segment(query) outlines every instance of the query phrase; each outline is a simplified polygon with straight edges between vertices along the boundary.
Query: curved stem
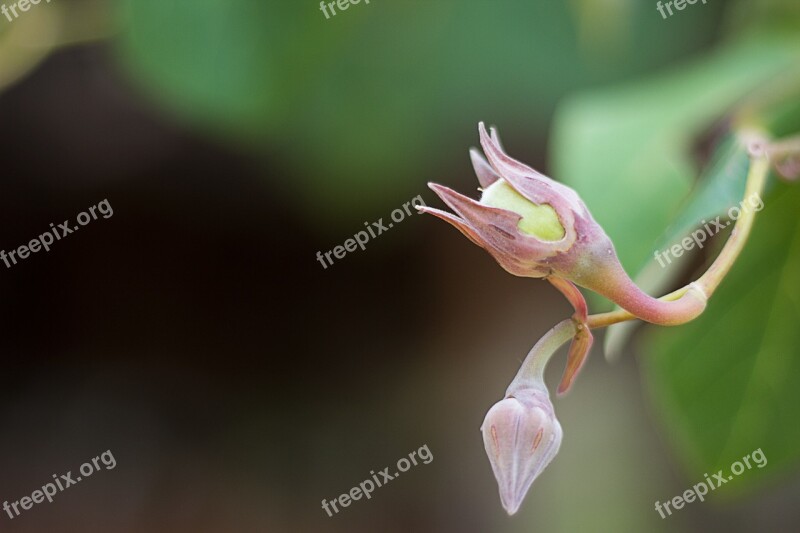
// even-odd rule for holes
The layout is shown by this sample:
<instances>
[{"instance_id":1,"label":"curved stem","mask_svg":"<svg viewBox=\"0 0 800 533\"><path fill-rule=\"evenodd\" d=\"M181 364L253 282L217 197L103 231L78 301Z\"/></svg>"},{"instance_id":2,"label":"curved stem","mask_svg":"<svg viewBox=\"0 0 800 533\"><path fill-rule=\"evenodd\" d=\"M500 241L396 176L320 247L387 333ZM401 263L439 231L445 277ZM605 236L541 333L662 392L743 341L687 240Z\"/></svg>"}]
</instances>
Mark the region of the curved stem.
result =
<instances>
[{"instance_id":1,"label":"curved stem","mask_svg":"<svg viewBox=\"0 0 800 533\"><path fill-rule=\"evenodd\" d=\"M696 283L710 297L730 270L743 249L752 228L755 218L755 211L746 209L737 221L731 234L723 249L711 266ZM752 159L745 191L745 198L750 198L754 195L760 197L763 191L768 172L769 164L768 158L762 153Z\"/></svg>"},{"instance_id":2,"label":"curved stem","mask_svg":"<svg viewBox=\"0 0 800 533\"><path fill-rule=\"evenodd\" d=\"M614 311L590 315L587 320L587 324L590 329L596 329L609 326L617 323L639 318L623 309ZM685 286L658 299L665 302L681 299L690 286Z\"/></svg>"},{"instance_id":3,"label":"curved stem","mask_svg":"<svg viewBox=\"0 0 800 533\"><path fill-rule=\"evenodd\" d=\"M800 153L800 135L784 138L771 144L768 149L769 154L774 157L781 157L787 155L794 155Z\"/></svg>"},{"instance_id":4,"label":"curved stem","mask_svg":"<svg viewBox=\"0 0 800 533\"><path fill-rule=\"evenodd\" d=\"M755 217L755 212L751 210L745 210L737 221L731 234L723 249L710 267L697 281L690 284L661 298L661 301L679 301L685 298L687 292L696 291L710 298L725 276L730 270L741 252L750 233ZM769 166L769 160L763 149L763 144L759 143L751 147L751 161L745 189L745 198L761 194L765 185ZM618 310L612 312L590 315L587 321L588 326L592 329L603 327L633 319L637 317L625 310Z\"/></svg>"},{"instance_id":5,"label":"curved stem","mask_svg":"<svg viewBox=\"0 0 800 533\"><path fill-rule=\"evenodd\" d=\"M577 330L575 322L570 318L562 321L547 332L533 347L522 364L517 374L506 391L506 397L518 390L536 387L543 387L543 374L547 363L559 348L576 334Z\"/></svg>"},{"instance_id":6,"label":"curved stem","mask_svg":"<svg viewBox=\"0 0 800 533\"><path fill-rule=\"evenodd\" d=\"M740 254L751 231L755 216L755 212L751 210L743 211L721 252L706 272L696 281L662 297L658 301L676 303L700 296L705 299L710 297L730 270ZM571 317L560 322L546 333L532 348L506 392L507 396L522 388L543 387L544 380L543 375L547 363L561 346L580 332L579 324ZM751 161L745 188L745 198L762 193L769 169L769 160L761 144L751 148ZM588 315L585 325L592 330L641 317L636 316L627 311L621 309L616 311L592 315Z\"/></svg>"},{"instance_id":7,"label":"curved stem","mask_svg":"<svg viewBox=\"0 0 800 533\"><path fill-rule=\"evenodd\" d=\"M780 175L789 181L795 181L800 175L800 135L796 135L791 137L774 142L766 149L769 155L775 168Z\"/></svg>"},{"instance_id":8,"label":"curved stem","mask_svg":"<svg viewBox=\"0 0 800 533\"><path fill-rule=\"evenodd\" d=\"M568 355L566 367L557 391L559 395L566 393L583 365L592 346L594 338L586 323L588 316L588 307L585 299L579 289L571 282L562 278L550 276L546 279L564 295L576 310L572 317L575 327L575 331Z\"/></svg>"},{"instance_id":9,"label":"curved stem","mask_svg":"<svg viewBox=\"0 0 800 533\"><path fill-rule=\"evenodd\" d=\"M636 318L659 325L672 326L687 323L701 314L704 310L708 299L706 293L697 286L687 286L678 298L668 299L652 297L641 290L625 271L619 262L615 261L607 266L606 270L598 272L603 282L594 284L591 289L612 301L622 308L631 318ZM586 320L592 328L591 316Z\"/></svg>"}]
</instances>

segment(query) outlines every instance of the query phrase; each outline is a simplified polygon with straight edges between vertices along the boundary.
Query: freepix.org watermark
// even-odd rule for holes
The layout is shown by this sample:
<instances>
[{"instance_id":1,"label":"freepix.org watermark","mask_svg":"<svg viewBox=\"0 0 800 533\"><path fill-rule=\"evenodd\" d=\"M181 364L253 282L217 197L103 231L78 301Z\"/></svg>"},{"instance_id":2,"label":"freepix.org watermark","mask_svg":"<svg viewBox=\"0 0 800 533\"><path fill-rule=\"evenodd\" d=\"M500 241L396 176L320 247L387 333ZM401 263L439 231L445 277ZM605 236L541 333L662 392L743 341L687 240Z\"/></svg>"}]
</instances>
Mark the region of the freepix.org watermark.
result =
<instances>
[{"instance_id":1,"label":"freepix.org watermark","mask_svg":"<svg viewBox=\"0 0 800 533\"><path fill-rule=\"evenodd\" d=\"M413 464L418 466L417 455L423 464L428 464L433 461L433 456L426 444L409 454L408 458L404 457L398 460L396 466L397 471L390 473L389 471L391 467L387 467L377 473L370 471L371 479L364 480L358 486L330 501L322 499L322 509L326 511L329 517L340 511L336 503L343 508L349 506L353 501L361 499L363 495L367 499L371 499L372 492L378 487L380 487L399 476L401 472L405 472L409 470Z\"/></svg>"},{"instance_id":2,"label":"freepix.org watermark","mask_svg":"<svg viewBox=\"0 0 800 533\"><path fill-rule=\"evenodd\" d=\"M340 11L345 11L352 5L358 5L362 0L337 0L333 2L320 1L320 9L328 20L331 16L328 11L335 17L337 13L335 8L338 7ZM365 4L369 4L371 0L364 0Z\"/></svg>"},{"instance_id":3,"label":"freepix.org watermark","mask_svg":"<svg viewBox=\"0 0 800 533\"><path fill-rule=\"evenodd\" d=\"M21 13L29 11L33 5L38 5L42 0L19 0L18 2L12 3L7 6L5 3L0 6L0 12L11 22L19 17ZM51 3L51 0L43 0L47 3ZM19 8L20 13L17 12ZM11 14L13 14L13 20Z\"/></svg>"},{"instance_id":4,"label":"freepix.org watermark","mask_svg":"<svg viewBox=\"0 0 800 533\"><path fill-rule=\"evenodd\" d=\"M670 247L663 251L658 251L654 252L654 256L661 266L663 268L672 262L670 254L675 257L681 257L684 252L692 249L696 246L702 249L707 239L715 235L740 217L742 213L753 211L757 212L763 209L764 205L763 201L757 193L753 194L741 201L739 205L731 207L728 211L728 216L729 220L723 223L720 220L720 216L709 222L702 220L702 227L691 233L691 237L685 237L681 242Z\"/></svg>"},{"instance_id":5,"label":"freepix.org watermark","mask_svg":"<svg viewBox=\"0 0 800 533\"><path fill-rule=\"evenodd\" d=\"M708 473L704 474L705 480L695 485L690 489L686 490L681 496L677 496L662 503L663 502L655 501L655 509L663 519L672 514L671 506L676 510L683 508L684 504L693 502L696 499L704 502L704 496L709 492L730 481L736 476L740 475L745 471L754 467L761 468L767 465L767 459L761 448L760 448L745 456L740 461L736 461L730 465L730 470L732 475L725 476L723 470L720 470L709 479ZM751 465L751 458L753 462Z\"/></svg>"},{"instance_id":6,"label":"freepix.org watermark","mask_svg":"<svg viewBox=\"0 0 800 533\"><path fill-rule=\"evenodd\" d=\"M337 259L341 259L349 252L355 251L358 246L364 251L366 243L372 238L375 238L393 227L395 223L400 223L408 216L412 215L413 212L410 206L426 206L420 194L419 195L410 201L403 204L402 209L399 208L392 211L391 218L392 222L384 224L382 217L376 222L369 223L364 221L366 229L358 232L352 238L348 239L341 245L335 247L331 250L324 253L324 258L322 252L318 251L316 256L318 260L325 269L334 262L330 255L332 255Z\"/></svg>"},{"instance_id":7,"label":"freepix.org watermark","mask_svg":"<svg viewBox=\"0 0 800 533\"><path fill-rule=\"evenodd\" d=\"M46 499L51 504L54 496L95 473L101 470L101 463L108 470L114 469L117 464L112 452L109 450L85 463L79 469L80 475L73 478L72 470L59 476L53 474L53 482L45 483L40 489L34 490L30 496L25 496L18 500L10 503L6 500L3 504L3 509L8 515L10 519L20 516L21 512L30 509L36 504L41 503Z\"/></svg>"},{"instance_id":8,"label":"freepix.org watermark","mask_svg":"<svg viewBox=\"0 0 800 533\"><path fill-rule=\"evenodd\" d=\"M28 243L8 252L4 250L0 250L0 258L5 264L7 268L10 268L18 263L18 259L21 260L28 258L31 253L36 253L42 250L49 251L52 244L57 241L78 230L92 221L98 219L98 213L107 219L113 216L113 210L107 198L95 206L90 207L87 211L80 213L77 217L77 225L71 225L69 220L65 221L57 226L52 223L50 225L51 229L35 238Z\"/></svg>"},{"instance_id":9,"label":"freepix.org watermark","mask_svg":"<svg viewBox=\"0 0 800 533\"><path fill-rule=\"evenodd\" d=\"M673 15L672 7L674 6L676 10L681 11L687 7L687 5L693 5L700 1L705 5L708 0L670 0L663 3L660 1L657 2L656 8L662 16L662 20ZM668 16L665 12L665 8L669 14Z\"/></svg>"}]
</instances>

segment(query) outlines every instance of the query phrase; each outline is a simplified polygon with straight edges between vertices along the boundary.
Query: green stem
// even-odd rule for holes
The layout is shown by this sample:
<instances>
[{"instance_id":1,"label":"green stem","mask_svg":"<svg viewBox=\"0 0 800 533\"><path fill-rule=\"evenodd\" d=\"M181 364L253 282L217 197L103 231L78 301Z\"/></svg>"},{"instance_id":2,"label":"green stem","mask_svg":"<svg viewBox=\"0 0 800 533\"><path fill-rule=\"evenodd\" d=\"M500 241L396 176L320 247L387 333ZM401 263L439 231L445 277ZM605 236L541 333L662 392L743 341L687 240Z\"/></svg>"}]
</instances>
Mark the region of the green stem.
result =
<instances>
[{"instance_id":1,"label":"green stem","mask_svg":"<svg viewBox=\"0 0 800 533\"><path fill-rule=\"evenodd\" d=\"M575 322L571 319L565 319L552 328L536 343L527 356L514 379L509 386L506 392L506 397L518 390L544 386L544 370L549 359L555 354L559 347L572 338L577 331Z\"/></svg>"},{"instance_id":2,"label":"green stem","mask_svg":"<svg viewBox=\"0 0 800 533\"><path fill-rule=\"evenodd\" d=\"M741 252L751 231L755 216L755 211L743 211L724 247L709 269L696 281L661 298L662 302L675 302L687 297L694 297L697 293L709 299L730 270ZM534 387L544 387L544 370L547 363L560 347L579 332L575 322L572 318L563 320L546 333L532 348L506 392L507 397L517 390ZM745 198L749 198L754 194L761 195L765 185L769 167L769 159L765 151L766 143L754 142L751 146L751 161L745 188ZM590 328L594 329L638 318L625 310L621 310L589 316L585 324Z\"/></svg>"},{"instance_id":3,"label":"green stem","mask_svg":"<svg viewBox=\"0 0 800 533\"><path fill-rule=\"evenodd\" d=\"M697 281L690 284L661 298L662 301L674 301L682 299L690 289L694 292L703 294L707 299L711 297L718 286L730 270L741 252L751 231L755 216L755 211L745 210L737 221L731 234L723 249L711 266ZM761 195L767 178L769 166L769 159L764 149L767 143L760 141L754 141L751 145L751 162L745 188L745 198L750 198L753 194ZM588 316L587 325L592 329L603 327L638 318L624 309L611 312Z\"/></svg>"}]
</instances>

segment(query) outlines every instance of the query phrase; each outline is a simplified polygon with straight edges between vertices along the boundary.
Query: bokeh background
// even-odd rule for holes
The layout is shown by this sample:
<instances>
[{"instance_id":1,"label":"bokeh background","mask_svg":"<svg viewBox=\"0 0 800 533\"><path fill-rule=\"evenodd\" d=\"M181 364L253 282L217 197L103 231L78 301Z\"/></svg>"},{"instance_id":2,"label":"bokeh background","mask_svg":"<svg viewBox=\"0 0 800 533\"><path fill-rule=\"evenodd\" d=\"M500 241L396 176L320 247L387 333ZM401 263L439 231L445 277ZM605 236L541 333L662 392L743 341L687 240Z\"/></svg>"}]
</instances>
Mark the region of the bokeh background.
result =
<instances>
[{"instance_id":1,"label":"bokeh background","mask_svg":"<svg viewBox=\"0 0 800 533\"><path fill-rule=\"evenodd\" d=\"M763 82L741 77L755 69L767 80L797 59L796 48L770 45L772 37L795 40L798 12L792 0L698 3L664 21L650 0L363 1L327 20L313 0L55 0L37 5L12 22L0 17L0 249L13 249L106 198L115 212L9 269L0 263L0 501L15 501L106 450L113 451L118 467L97 474L12 520L0 514L2 531L148 532L219 531L354 532L795 531L800 524L797 464L786 460L752 487L743 474L740 489L691 504L663 521L653 507L703 480L704 471L674 446L675 429L660 413L641 368L649 353L634 342L613 366L604 361L601 337L571 393L554 404L565 435L559 456L537 481L516 517L505 516L478 430L486 410L501 396L533 342L572 310L547 283L510 277L483 252L436 219L414 215L325 270L315 258L419 194L428 205L441 205L425 184L433 180L466 192L478 187L466 151L477 143L477 121L496 124L509 153L561 179L603 192L605 177L581 171L627 155L630 144L611 127L616 111L591 124L604 143L588 142L580 117L594 93L646 79L662 92L644 104L668 118L686 87L705 96L690 116L743 97ZM647 257L665 220L640 216L637 195L608 197L601 204L592 193L586 201L618 241L626 267L635 272ZM320 500L330 500L425 444L435 457L329 518ZM708 71L702 62L755 30L756 53ZM640 172L636 194L666 195L653 167ZM696 177L690 166L666 162L686 186L669 188L678 202ZM632 122L635 139L664 128L656 119ZM693 84L669 85L669 75L711 72ZM558 381L563 355L548 368L548 383ZM623 107L641 105L635 94L622 93ZM604 154L582 166L592 145ZM630 211L635 223L613 225ZM796 417L797 403L783 406Z\"/></svg>"}]
</instances>

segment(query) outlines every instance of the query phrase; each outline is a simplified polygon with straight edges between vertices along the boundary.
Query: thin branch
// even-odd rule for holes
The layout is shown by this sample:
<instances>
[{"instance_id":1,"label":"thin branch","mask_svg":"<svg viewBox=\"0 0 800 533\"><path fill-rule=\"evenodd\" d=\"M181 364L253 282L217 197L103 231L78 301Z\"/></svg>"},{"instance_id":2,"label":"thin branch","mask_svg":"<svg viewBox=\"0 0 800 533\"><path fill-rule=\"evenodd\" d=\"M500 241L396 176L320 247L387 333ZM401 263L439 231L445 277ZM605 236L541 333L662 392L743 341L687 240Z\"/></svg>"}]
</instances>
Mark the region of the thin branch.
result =
<instances>
[{"instance_id":1,"label":"thin branch","mask_svg":"<svg viewBox=\"0 0 800 533\"><path fill-rule=\"evenodd\" d=\"M731 234L723 249L708 270L696 281L661 298L662 301L676 301L683 297L688 290L693 287L700 290L707 298L711 297L716 289L732 267L742 250L750 233L755 217L755 212L751 210L744 210L737 221ZM761 194L765 185L769 167L769 159L765 149L766 144L763 140L750 142L751 162L745 188L745 198ZM611 312L592 315L588 317L587 324L592 329L604 327L638 318L625 310L617 310Z\"/></svg>"}]
</instances>

